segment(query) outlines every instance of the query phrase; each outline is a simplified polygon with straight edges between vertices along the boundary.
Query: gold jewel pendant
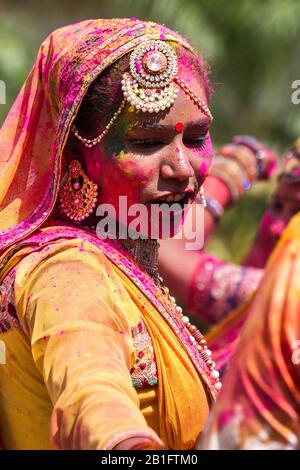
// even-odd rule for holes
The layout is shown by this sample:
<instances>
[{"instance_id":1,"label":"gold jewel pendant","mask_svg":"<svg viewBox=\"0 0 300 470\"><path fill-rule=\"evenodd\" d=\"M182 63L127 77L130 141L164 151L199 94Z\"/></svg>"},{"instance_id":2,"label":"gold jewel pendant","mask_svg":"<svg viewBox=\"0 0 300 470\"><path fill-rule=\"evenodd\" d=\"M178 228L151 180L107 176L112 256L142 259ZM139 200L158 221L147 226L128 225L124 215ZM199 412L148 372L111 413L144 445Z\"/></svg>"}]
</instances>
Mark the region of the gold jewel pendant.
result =
<instances>
[{"instance_id":1,"label":"gold jewel pendant","mask_svg":"<svg viewBox=\"0 0 300 470\"><path fill-rule=\"evenodd\" d=\"M156 113L171 107L175 101L178 94L178 87L173 80L176 75L178 70L177 63L177 57L171 46L159 40L146 40L141 43L132 53L130 57L130 73L123 74L122 87L125 99L138 110L145 112Z\"/></svg>"}]
</instances>

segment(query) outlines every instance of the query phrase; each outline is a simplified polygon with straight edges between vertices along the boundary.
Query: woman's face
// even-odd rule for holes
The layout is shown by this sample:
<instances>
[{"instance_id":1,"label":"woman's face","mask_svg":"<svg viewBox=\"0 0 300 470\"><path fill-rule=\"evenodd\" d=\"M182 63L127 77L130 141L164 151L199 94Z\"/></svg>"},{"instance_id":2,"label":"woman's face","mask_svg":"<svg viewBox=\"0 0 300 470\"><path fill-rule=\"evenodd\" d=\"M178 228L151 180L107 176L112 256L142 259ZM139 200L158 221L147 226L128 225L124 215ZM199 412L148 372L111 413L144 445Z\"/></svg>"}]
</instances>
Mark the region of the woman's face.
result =
<instances>
[{"instance_id":1,"label":"woman's face","mask_svg":"<svg viewBox=\"0 0 300 470\"><path fill-rule=\"evenodd\" d=\"M268 208L263 217L261 225L261 236L263 240L269 243L271 249L273 249L275 245L283 233L290 220L296 213L300 211L300 183L288 183L285 181L281 181L278 186L272 198L271 206Z\"/></svg>"},{"instance_id":2,"label":"woman's face","mask_svg":"<svg viewBox=\"0 0 300 470\"><path fill-rule=\"evenodd\" d=\"M143 204L147 209L147 218L149 225L151 221L151 208L154 204L165 203L169 205L175 202L180 203L180 224L176 223L171 217L171 236L178 231L187 211L208 173L212 160L212 146L209 132L210 120L181 89L174 105L166 111L154 114L135 112L128 106L124 110L100 145L90 150L86 162L88 173L91 179L99 184L99 204L104 203L112 204L115 208L118 220L122 220L122 209L119 210L119 196L126 196L128 208L134 204ZM181 76L206 104L205 92L196 77L190 76L186 73ZM144 235L150 235L148 224L148 232L141 230ZM131 216L127 218L129 222L135 217ZM166 211L166 218L170 212ZM183 205L187 205L184 211ZM161 226L159 230L161 238Z\"/></svg>"}]
</instances>

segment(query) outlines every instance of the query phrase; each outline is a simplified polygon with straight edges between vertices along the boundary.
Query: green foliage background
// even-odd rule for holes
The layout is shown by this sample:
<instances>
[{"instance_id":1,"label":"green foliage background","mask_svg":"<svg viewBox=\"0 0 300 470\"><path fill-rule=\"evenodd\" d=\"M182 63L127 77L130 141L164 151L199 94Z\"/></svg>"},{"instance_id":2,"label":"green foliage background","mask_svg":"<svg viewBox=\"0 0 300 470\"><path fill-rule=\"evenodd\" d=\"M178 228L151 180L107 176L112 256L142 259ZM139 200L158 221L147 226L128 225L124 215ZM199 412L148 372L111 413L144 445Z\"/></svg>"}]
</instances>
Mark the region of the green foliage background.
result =
<instances>
[{"instance_id":1,"label":"green foliage background","mask_svg":"<svg viewBox=\"0 0 300 470\"><path fill-rule=\"evenodd\" d=\"M300 78L299 56L300 52L300 0L294 0L75 0L1 0L0 5L0 79L6 82L7 103L0 106L0 123L2 123L10 107L32 66L40 43L53 30L66 24L90 18L134 17L163 23L185 35L208 61L212 70L211 78L215 90L212 107L215 118L212 135L216 145L228 141L232 135L240 133L252 134L282 153L300 133L300 107L291 103L291 83ZM238 207L228 212L210 245L211 251L229 259L239 261L247 250L267 201L271 184L260 184Z\"/></svg>"}]
</instances>

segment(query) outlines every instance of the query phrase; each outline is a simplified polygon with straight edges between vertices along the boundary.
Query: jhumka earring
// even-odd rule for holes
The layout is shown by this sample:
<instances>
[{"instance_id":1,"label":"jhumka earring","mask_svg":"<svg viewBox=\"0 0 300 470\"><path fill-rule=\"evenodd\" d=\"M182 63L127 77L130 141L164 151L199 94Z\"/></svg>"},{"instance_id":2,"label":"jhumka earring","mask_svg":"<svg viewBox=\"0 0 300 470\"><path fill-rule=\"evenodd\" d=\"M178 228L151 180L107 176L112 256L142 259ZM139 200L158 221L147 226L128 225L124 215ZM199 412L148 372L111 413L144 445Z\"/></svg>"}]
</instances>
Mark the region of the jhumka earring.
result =
<instances>
[{"instance_id":1,"label":"jhumka earring","mask_svg":"<svg viewBox=\"0 0 300 470\"><path fill-rule=\"evenodd\" d=\"M200 204L204 206L205 208L207 204L205 195L205 191L203 186L201 186L199 192L199 200Z\"/></svg>"},{"instance_id":2,"label":"jhumka earring","mask_svg":"<svg viewBox=\"0 0 300 470\"><path fill-rule=\"evenodd\" d=\"M122 81L122 89L124 97L120 106L99 136L93 139L88 139L81 136L74 124L72 130L75 136L87 147L92 147L100 143L100 142L108 132L124 108L127 102L138 111L152 113L157 113L171 107L174 103L179 92L179 88L183 90L203 113L212 121L213 117L208 107L204 102L182 79L177 76L178 68L178 60L175 52L170 45L161 40L150 39L146 39L139 44L132 52L130 58L130 71L124 73Z\"/></svg>"},{"instance_id":3,"label":"jhumka earring","mask_svg":"<svg viewBox=\"0 0 300 470\"><path fill-rule=\"evenodd\" d=\"M92 213L97 201L98 191L98 186L87 177L83 170L79 161L77 160L73 160L70 165L68 171L68 176L66 181L60 192L60 210L70 219L76 221L80 221L88 217Z\"/></svg>"}]
</instances>

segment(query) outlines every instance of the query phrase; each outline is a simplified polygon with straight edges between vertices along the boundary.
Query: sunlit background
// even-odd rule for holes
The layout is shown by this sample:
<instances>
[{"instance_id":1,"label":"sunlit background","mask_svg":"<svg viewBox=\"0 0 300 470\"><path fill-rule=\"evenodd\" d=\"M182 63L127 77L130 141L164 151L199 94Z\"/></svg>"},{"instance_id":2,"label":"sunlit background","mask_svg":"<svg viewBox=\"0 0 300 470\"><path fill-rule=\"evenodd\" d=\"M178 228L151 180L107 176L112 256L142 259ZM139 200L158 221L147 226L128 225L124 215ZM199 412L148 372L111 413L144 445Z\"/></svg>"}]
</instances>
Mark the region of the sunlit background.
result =
<instances>
[{"instance_id":1,"label":"sunlit background","mask_svg":"<svg viewBox=\"0 0 300 470\"><path fill-rule=\"evenodd\" d=\"M229 140L233 134L244 133L251 134L283 154L300 133L300 105L294 105L291 100L292 82L300 78L300 0L104 0L0 0L0 79L6 83L6 104L0 104L0 123L2 123L10 107L32 66L40 43L52 30L67 24L90 18L134 17L163 23L186 36L210 64L214 95L211 107L215 117L212 134L216 146ZM260 184L238 206L227 213L210 245L210 250L228 259L239 261L247 250L256 229L259 218L266 204L271 185Z\"/></svg>"}]
</instances>

